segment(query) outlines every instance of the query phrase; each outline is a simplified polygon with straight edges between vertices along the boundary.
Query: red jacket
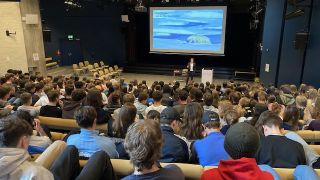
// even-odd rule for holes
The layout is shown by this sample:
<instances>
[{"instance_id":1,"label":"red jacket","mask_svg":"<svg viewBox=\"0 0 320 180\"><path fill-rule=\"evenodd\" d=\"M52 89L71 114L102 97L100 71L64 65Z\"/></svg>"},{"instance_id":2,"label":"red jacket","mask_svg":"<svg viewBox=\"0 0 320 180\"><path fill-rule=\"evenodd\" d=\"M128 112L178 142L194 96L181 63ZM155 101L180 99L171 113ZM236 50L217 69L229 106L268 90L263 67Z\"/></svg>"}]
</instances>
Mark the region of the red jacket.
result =
<instances>
[{"instance_id":1,"label":"red jacket","mask_svg":"<svg viewBox=\"0 0 320 180\"><path fill-rule=\"evenodd\" d=\"M221 160L218 166L218 168L211 169L204 172L201 177L201 180L233 180L274 180L273 175L267 172L261 171L257 164L255 159L253 158L240 158L242 159L232 160Z\"/></svg>"}]
</instances>

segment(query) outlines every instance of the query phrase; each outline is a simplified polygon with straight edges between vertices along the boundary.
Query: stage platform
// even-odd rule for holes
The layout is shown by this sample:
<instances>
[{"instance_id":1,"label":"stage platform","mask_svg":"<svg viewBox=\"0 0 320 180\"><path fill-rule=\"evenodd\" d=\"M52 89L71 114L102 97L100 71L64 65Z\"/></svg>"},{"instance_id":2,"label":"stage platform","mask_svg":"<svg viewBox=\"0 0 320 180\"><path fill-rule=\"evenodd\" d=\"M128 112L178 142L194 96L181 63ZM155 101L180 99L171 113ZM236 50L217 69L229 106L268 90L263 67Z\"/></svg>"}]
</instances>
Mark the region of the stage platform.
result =
<instances>
[{"instance_id":1,"label":"stage platform","mask_svg":"<svg viewBox=\"0 0 320 180\"><path fill-rule=\"evenodd\" d=\"M135 80L135 78L139 82L143 81L141 80L146 80L148 86L151 86L154 81L163 81L166 83L171 83L178 79L178 77L173 77L173 71L170 75L170 73L166 74L156 74L135 72L135 73L129 72L131 71L127 72L126 69L117 79L121 78L125 78L125 82L129 82ZM48 70L48 75L56 76L61 75L68 76L72 76L73 72L72 67L68 66L64 66L66 67L59 67L54 69ZM228 78L224 78L216 77L214 75L213 82L215 84L223 84L221 83L229 80ZM196 74L195 78L194 76L194 81L200 84L201 80L200 74ZM94 78L93 77L89 75L88 75L81 76L81 78L85 76L90 78ZM181 86L185 84L185 82L181 82ZM239 82L243 82L241 81L236 81Z\"/></svg>"}]
</instances>

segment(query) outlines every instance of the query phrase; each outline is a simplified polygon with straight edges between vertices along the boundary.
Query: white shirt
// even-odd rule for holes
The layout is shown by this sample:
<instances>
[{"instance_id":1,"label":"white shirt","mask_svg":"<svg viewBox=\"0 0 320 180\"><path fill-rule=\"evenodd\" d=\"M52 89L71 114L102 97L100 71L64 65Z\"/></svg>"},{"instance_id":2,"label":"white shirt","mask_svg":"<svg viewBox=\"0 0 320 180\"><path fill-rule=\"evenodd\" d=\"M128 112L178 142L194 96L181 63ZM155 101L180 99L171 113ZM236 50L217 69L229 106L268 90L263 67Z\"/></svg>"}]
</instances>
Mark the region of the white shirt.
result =
<instances>
[{"instance_id":1,"label":"white shirt","mask_svg":"<svg viewBox=\"0 0 320 180\"><path fill-rule=\"evenodd\" d=\"M48 95L43 95L45 96L41 96L39 100L36 102L34 106L44 106L49 104L49 100L47 96Z\"/></svg>"},{"instance_id":2,"label":"white shirt","mask_svg":"<svg viewBox=\"0 0 320 180\"><path fill-rule=\"evenodd\" d=\"M194 69L194 64L192 63L190 63L190 71L194 71L194 70L193 67Z\"/></svg>"}]
</instances>

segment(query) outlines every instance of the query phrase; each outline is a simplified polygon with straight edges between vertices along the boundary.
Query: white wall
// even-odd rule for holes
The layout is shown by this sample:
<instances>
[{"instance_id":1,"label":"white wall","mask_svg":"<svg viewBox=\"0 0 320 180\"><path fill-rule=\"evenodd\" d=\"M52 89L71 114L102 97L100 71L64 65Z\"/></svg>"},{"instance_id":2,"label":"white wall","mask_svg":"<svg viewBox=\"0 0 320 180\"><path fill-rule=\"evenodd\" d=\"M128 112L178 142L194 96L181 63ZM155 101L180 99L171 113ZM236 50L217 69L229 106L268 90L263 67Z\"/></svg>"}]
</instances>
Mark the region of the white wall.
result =
<instances>
[{"instance_id":1,"label":"white wall","mask_svg":"<svg viewBox=\"0 0 320 180\"><path fill-rule=\"evenodd\" d=\"M22 72L27 72L28 70L27 58L24 38L20 11L19 2L0 2L0 74L2 75L6 73L7 69L18 69L24 71ZM16 32L16 35L6 36L5 30L9 30L11 32Z\"/></svg>"}]
</instances>

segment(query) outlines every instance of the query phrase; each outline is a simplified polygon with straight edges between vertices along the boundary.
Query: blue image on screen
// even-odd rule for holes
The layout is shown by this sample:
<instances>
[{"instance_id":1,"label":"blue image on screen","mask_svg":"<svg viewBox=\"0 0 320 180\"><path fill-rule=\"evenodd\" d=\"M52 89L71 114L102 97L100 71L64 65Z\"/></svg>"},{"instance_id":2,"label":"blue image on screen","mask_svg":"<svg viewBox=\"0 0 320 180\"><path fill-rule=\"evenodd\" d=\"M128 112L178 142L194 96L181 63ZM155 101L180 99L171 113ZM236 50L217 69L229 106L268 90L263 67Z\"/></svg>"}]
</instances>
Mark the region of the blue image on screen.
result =
<instances>
[{"instance_id":1,"label":"blue image on screen","mask_svg":"<svg viewBox=\"0 0 320 180\"><path fill-rule=\"evenodd\" d=\"M223 30L224 16L224 9L213 9L209 10L205 9L200 9L198 10L154 10L152 16L153 14L153 49L179 50L204 51L208 51L213 52L222 51L223 49L222 39L224 38Z\"/></svg>"}]
</instances>

